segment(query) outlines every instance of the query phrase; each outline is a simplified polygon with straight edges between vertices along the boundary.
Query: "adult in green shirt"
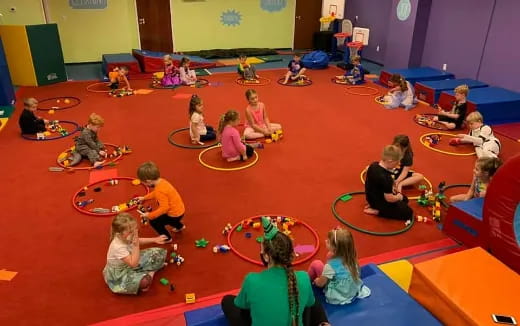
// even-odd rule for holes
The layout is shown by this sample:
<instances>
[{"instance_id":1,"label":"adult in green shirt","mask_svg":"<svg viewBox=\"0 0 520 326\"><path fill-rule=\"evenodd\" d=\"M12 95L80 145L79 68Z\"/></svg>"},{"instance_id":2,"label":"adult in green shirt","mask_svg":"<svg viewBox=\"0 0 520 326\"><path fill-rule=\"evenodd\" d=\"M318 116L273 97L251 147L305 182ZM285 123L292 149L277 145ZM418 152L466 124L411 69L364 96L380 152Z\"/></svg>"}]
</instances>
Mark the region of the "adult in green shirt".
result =
<instances>
[{"instance_id":1,"label":"adult in green shirt","mask_svg":"<svg viewBox=\"0 0 520 326\"><path fill-rule=\"evenodd\" d=\"M226 295L222 301L222 309L228 321L230 326L248 325L257 326L276 326L329 325L326 315L320 303L315 299L308 274L303 271L294 271L291 266L294 255L292 240L286 235L278 230L269 218L262 217L262 222L264 229L264 240L261 246L260 257L267 269L259 273L249 273L245 278L238 296Z\"/></svg>"}]
</instances>

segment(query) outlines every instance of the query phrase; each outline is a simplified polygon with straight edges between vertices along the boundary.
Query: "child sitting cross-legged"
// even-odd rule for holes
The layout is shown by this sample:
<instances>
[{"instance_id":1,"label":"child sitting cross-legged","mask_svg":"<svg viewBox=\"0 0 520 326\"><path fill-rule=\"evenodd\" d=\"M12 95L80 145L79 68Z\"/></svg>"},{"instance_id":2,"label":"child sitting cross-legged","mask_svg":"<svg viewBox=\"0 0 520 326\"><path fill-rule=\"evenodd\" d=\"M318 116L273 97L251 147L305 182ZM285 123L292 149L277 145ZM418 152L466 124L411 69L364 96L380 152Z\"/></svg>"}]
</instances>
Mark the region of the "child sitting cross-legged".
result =
<instances>
[{"instance_id":1,"label":"child sitting cross-legged","mask_svg":"<svg viewBox=\"0 0 520 326\"><path fill-rule=\"evenodd\" d=\"M24 101L24 109L19 119L19 124L22 134L35 134L47 131L46 130L46 125L49 124L49 121L39 117L35 115L38 105L38 101L34 98L25 98Z\"/></svg>"},{"instance_id":2,"label":"child sitting cross-legged","mask_svg":"<svg viewBox=\"0 0 520 326\"><path fill-rule=\"evenodd\" d=\"M104 126L104 119L96 113L92 113L89 117L87 125L81 129L80 135L75 138L75 150L83 157L88 159L94 167L100 166L104 163L104 159L107 155L104 144L99 140L98 135L99 130Z\"/></svg>"}]
</instances>

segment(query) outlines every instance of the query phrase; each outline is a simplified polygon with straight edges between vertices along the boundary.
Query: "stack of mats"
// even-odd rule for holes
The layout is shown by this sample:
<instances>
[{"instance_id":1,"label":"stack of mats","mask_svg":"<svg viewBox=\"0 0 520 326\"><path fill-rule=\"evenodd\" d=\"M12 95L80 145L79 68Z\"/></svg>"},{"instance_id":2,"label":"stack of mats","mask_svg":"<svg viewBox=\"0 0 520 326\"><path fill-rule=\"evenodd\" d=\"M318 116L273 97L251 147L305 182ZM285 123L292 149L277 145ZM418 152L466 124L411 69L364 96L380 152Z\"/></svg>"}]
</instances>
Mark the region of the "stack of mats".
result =
<instances>
[{"instance_id":1,"label":"stack of mats","mask_svg":"<svg viewBox=\"0 0 520 326\"><path fill-rule=\"evenodd\" d=\"M237 58L233 58L229 59L221 59L217 60L217 66L237 66L239 63L239 59ZM256 57L249 57L246 59L246 63L251 64L260 64L265 62L265 61Z\"/></svg>"},{"instance_id":2,"label":"stack of mats","mask_svg":"<svg viewBox=\"0 0 520 326\"><path fill-rule=\"evenodd\" d=\"M520 122L520 93L514 92L503 88L495 87L484 87L484 88L471 89L467 98L468 106L467 114L476 110L478 110L483 116L486 124L502 124L516 122ZM444 108L449 108L454 100L454 91L445 91L440 94L438 104Z\"/></svg>"},{"instance_id":3,"label":"stack of mats","mask_svg":"<svg viewBox=\"0 0 520 326\"><path fill-rule=\"evenodd\" d=\"M467 85L470 89L477 88L488 87L489 85L479 81L472 79L446 79L448 80L426 81L420 81L415 84L415 93L418 99L432 105L437 103L440 95L442 91L448 91L452 90L456 87L463 84Z\"/></svg>"},{"instance_id":4,"label":"stack of mats","mask_svg":"<svg viewBox=\"0 0 520 326\"><path fill-rule=\"evenodd\" d=\"M424 262L415 264L409 294L413 297L446 325L483 325L496 326L491 317L494 314L514 316L516 320L520 320L520 305L519 301L520 287L520 276L481 248L474 248ZM417 322L403 325L422 325L422 322Z\"/></svg>"},{"instance_id":5,"label":"stack of mats","mask_svg":"<svg viewBox=\"0 0 520 326\"><path fill-rule=\"evenodd\" d=\"M382 70L379 79L379 83L385 86L388 86L388 81L392 74L399 74L402 76L413 85L419 81L429 81L440 80L453 79L456 77L451 73L428 67L420 67L418 68L398 69Z\"/></svg>"},{"instance_id":6,"label":"stack of mats","mask_svg":"<svg viewBox=\"0 0 520 326\"><path fill-rule=\"evenodd\" d=\"M486 228L483 222L483 212L484 198L475 198L470 200L453 203L449 208L443 225L443 232L452 238L468 247L473 247L478 246L487 247L486 240Z\"/></svg>"},{"instance_id":7,"label":"stack of mats","mask_svg":"<svg viewBox=\"0 0 520 326\"><path fill-rule=\"evenodd\" d=\"M129 71L128 75L130 76L140 74L141 70L138 62L131 54L127 53L122 53L118 54L102 54L102 67L103 75L108 75L108 72L112 71L115 67L119 67L124 66L128 67Z\"/></svg>"},{"instance_id":8,"label":"stack of mats","mask_svg":"<svg viewBox=\"0 0 520 326\"><path fill-rule=\"evenodd\" d=\"M164 65L163 56L169 53L160 52L146 51L145 50L133 49L132 53L139 63L143 72L150 73L156 72L164 70ZM190 59L190 69L207 69L216 67L216 63L206 59L200 57L194 56L186 56L175 54L170 54L173 59L173 64L178 67L182 58L186 57Z\"/></svg>"}]
</instances>

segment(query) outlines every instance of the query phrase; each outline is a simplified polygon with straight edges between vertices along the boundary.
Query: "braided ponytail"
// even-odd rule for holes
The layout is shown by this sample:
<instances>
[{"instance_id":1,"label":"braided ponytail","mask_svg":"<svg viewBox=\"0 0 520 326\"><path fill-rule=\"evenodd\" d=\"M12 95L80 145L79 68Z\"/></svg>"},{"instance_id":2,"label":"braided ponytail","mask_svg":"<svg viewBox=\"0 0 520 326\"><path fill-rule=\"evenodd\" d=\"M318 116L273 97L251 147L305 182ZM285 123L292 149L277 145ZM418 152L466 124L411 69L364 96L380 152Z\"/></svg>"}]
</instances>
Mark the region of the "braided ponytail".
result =
<instances>
[{"instance_id":1,"label":"braided ponytail","mask_svg":"<svg viewBox=\"0 0 520 326\"><path fill-rule=\"evenodd\" d=\"M291 317L291 326L298 326L299 316L299 294L296 277L294 271L291 266L284 266L285 271L287 276L288 285L288 289L289 309Z\"/></svg>"}]
</instances>

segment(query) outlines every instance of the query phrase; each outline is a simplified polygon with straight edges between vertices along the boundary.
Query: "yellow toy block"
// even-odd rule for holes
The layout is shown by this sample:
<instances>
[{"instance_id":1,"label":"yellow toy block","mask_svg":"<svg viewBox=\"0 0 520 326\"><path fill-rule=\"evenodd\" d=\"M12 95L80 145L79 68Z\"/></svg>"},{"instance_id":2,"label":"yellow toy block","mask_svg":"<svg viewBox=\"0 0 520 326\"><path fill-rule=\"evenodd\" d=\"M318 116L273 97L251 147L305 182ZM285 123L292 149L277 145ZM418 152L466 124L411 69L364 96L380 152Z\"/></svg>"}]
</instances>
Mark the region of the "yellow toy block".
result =
<instances>
[{"instance_id":1,"label":"yellow toy block","mask_svg":"<svg viewBox=\"0 0 520 326\"><path fill-rule=\"evenodd\" d=\"M70 165L70 161L68 160L63 161L62 163L65 167L69 167Z\"/></svg>"},{"instance_id":2,"label":"yellow toy block","mask_svg":"<svg viewBox=\"0 0 520 326\"><path fill-rule=\"evenodd\" d=\"M49 135L50 137L51 133L52 132L47 131L43 132L44 136L48 137Z\"/></svg>"},{"instance_id":3,"label":"yellow toy block","mask_svg":"<svg viewBox=\"0 0 520 326\"><path fill-rule=\"evenodd\" d=\"M185 294L185 302L188 304L194 303L196 302L196 298L195 293L189 293Z\"/></svg>"},{"instance_id":4,"label":"yellow toy block","mask_svg":"<svg viewBox=\"0 0 520 326\"><path fill-rule=\"evenodd\" d=\"M68 153L66 152L62 152L58 157L58 161L60 162L65 160L68 156Z\"/></svg>"},{"instance_id":5,"label":"yellow toy block","mask_svg":"<svg viewBox=\"0 0 520 326\"><path fill-rule=\"evenodd\" d=\"M284 133L283 132L280 128L280 130L278 130L277 129L276 134L280 135Z\"/></svg>"},{"instance_id":6,"label":"yellow toy block","mask_svg":"<svg viewBox=\"0 0 520 326\"><path fill-rule=\"evenodd\" d=\"M260 222L257 222L253 223L253 228L255 229L259 229L261 227L261 223Z\"/></svg>"},{"instance_id":7,"label":"yellow toy block","mask_svg":"<svg viewBox=\"0 0 520 326\"><path fill-rule=\"evenodd\" d=\"M138 179L134 179L133 181L132 179L132 184L136 186L141 184L141 181Z\"/></svg>"},{"instance_id":8,"label":"yellow toy block","mask_svg":"<svg viewBox=\"0 0 520 326\"><path fill-rule=\"evenodd\" d=\"M120 212L126 211L128 208L127 204L125 203L121 204L119 204L118 207Z\"/></svg>"},{"instance_id":9,"label":"yellow toy block","mask_svg":"<svg viewBox=\"0 0 520 326\"><path fill-rule=\"evenodd\" d=\"M269 144L273 142L272 141L271 139L265 139L265 143Z\"/></svg>"},{"instance_id":10,"label":"yellow toy block","mask_svg":"<svg viewBox=\"0 0 520 326\"><path fill-rule=\"evenodd\" d=\"M277 140L278 142L279 136L277 133L275 133L271 135L271 137L272 141L276 142Z\"/></svg>"}]
</instances>

